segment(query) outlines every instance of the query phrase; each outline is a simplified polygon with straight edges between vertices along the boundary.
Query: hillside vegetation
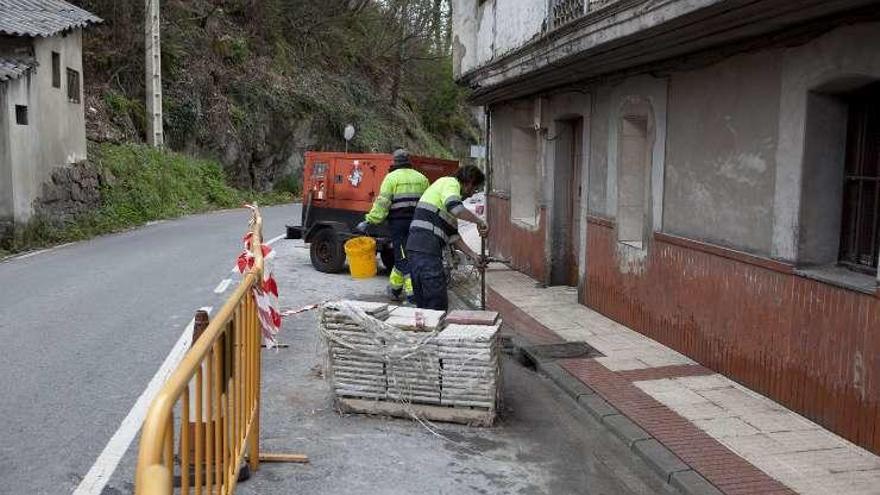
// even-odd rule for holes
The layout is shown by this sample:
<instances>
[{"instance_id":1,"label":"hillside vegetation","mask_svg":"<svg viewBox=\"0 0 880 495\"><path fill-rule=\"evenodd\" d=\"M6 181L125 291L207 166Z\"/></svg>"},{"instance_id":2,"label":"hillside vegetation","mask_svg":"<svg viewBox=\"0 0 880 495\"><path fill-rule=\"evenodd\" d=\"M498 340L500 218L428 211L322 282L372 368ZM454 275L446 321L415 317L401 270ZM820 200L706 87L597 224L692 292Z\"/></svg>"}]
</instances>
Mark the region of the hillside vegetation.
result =
<instances>
[{"instance_id":1,"label":"hillside vegetation","mask_svg":"<svg viewBox=\"0 0 880 495\"><path fill-rule=\"evenodd\" d=\"M406 146L416 153L458 158L478 134L464 101L464 94L452 81L449 47L449 8L447 0L163 0L163 62L167 143L172 150L219 160L235 187L260 191L279 189L296 191L304 150L336 150L344 148L341 131L348 122L358 128L351 150L389 152L393 146ZM100 15L106 22L85 33L87 112L90 140L105 142L141 142L145 127L143 1L82 0L74 2Z\"/></svg>"},{"instance_id":2,"label":"hillside vegetation","mask_svg":"<svg viewBox=\"0 0 880 495\"><path fill-rule=\"evenodd\" d=\"M218 209L237 208L246 203L266 205L290 201L292 196L286 192L261 193L250 191L242 191L230 186L222 167L215 161L195 158L182 154L135 144L121 144L90 144L88 168L94 170L101 177L100 206L93 210L65 218L51 217L38 213L30 222L15 229L11 236L0 239L0 258L12 253L67 242L90 238L96 235L123 230L152 221Z\"/></svg>"}]
</instances>

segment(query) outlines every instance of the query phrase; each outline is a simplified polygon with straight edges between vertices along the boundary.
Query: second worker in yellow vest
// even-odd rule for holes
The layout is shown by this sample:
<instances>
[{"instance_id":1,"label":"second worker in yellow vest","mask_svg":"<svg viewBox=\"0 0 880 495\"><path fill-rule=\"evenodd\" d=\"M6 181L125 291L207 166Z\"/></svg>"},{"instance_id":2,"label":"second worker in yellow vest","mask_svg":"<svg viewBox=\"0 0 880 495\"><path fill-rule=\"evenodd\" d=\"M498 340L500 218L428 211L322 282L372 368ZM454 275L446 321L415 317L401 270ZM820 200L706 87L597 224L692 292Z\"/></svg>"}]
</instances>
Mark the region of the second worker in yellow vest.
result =
<instances>
[{"instance_id":1,"label":"second worker in yellow vest","mask_svg":"<svg viewBox=\"0 0 880 495\"><path fill-rule=\"evenodd\" d=\"M482 238L488 234L488 227L484 220L465 208L463 201L482 187L486 177L479 168L469 165L459 169L453 177L441 177L427 189L418 202L410 229L410 233L407 244L407 253L414 286L415 301L418 307L444 311L448 309L447 279L443 264L443 251L451 245L463 252L478 265L482 265L485 261L462 240L458 232L458 219L475 223Z\"/></svg>"}]
</instances>

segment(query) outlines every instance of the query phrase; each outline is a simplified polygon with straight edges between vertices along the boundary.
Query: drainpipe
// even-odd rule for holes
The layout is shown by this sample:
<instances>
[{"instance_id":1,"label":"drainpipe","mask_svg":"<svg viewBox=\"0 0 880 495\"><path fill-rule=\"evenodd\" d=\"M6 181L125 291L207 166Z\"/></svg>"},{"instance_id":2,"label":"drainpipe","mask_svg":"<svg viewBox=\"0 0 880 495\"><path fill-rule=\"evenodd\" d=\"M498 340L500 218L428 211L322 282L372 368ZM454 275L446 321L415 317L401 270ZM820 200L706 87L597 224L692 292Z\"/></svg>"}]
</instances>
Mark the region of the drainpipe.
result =
<instances>
[{"instance_id":1,"label":"drainpipe","mask_svg":"<svg viewBox=\"0 0 880 495\"><path fill-rule=\"evenodd\" d=\"M485 199L484 211L485 215L485 219L488 225L490 220L489 195L492 190L492 171L491 134L491 114L489 106L484 106L485 130L484 144L485 146L485 191L484 195ZM482 245L487 246L488 240L486 238ZM488 246L488 252L491 253L491 246ZM485 285L485 273L483 276L483 282ZM485 310L485 306L481 309ZM481 253L485 255L487 253Z\"/></svg>"},{"instance_id":2,"label":"drainpipe","mask_svg":"<svg viewBox=\"0 0 880 495\"><path fill-rule=\"evenodd\" d=\"M491 148L490 140L491 132L491 113L489 107L485 105L484 109L485 127L485 134L484 141L486 150L485 167L486 182L485 186L487 201L487 220L488 218L488 195L491 190L492 181L491 180L492 175Z\"/></svg>"}]
</instances>

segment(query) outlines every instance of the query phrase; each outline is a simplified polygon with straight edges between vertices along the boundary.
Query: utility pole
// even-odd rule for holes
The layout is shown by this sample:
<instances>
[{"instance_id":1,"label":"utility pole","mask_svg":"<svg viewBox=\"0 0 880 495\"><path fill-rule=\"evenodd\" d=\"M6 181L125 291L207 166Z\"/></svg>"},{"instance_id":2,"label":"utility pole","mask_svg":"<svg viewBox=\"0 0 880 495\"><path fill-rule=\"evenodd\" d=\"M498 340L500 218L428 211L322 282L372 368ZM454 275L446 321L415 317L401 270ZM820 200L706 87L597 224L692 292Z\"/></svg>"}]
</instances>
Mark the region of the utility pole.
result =
<instances>
[{"instance_id":1,"label":"utility pole","mask_svg":"<svg viewBox=\"0 0 880 495\"><path fill-rule=\"evenodd\" d=\"M146 36L146 98L147 120L147 143L155 147L162 147L164 143L162 100L161 49L161 37L160 0L145 0Z\"/></svg>"}]
</instances>

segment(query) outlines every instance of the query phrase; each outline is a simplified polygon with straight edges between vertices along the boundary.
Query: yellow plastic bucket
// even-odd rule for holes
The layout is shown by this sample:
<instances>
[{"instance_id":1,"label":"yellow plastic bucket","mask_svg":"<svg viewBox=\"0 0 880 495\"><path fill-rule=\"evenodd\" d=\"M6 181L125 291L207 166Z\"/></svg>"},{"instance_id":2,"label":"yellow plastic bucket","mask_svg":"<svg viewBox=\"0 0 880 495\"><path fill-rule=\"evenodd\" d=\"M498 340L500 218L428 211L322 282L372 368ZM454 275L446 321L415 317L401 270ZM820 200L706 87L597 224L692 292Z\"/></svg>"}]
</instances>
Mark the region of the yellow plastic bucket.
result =
<instances>
[{"instance_id":1,"label":"yellow plastic bucket","mask_svg":"<svg viewBox=\"0 0 880 495\"><path fill-rule=\"evenodd\" d=\"M348 261L351 276L356 279L370 278L376 276L377 272L376 249L376 242L374 238L370 237L356 237L345 242L344 248Z\"/></svg>"}]
</instances>

